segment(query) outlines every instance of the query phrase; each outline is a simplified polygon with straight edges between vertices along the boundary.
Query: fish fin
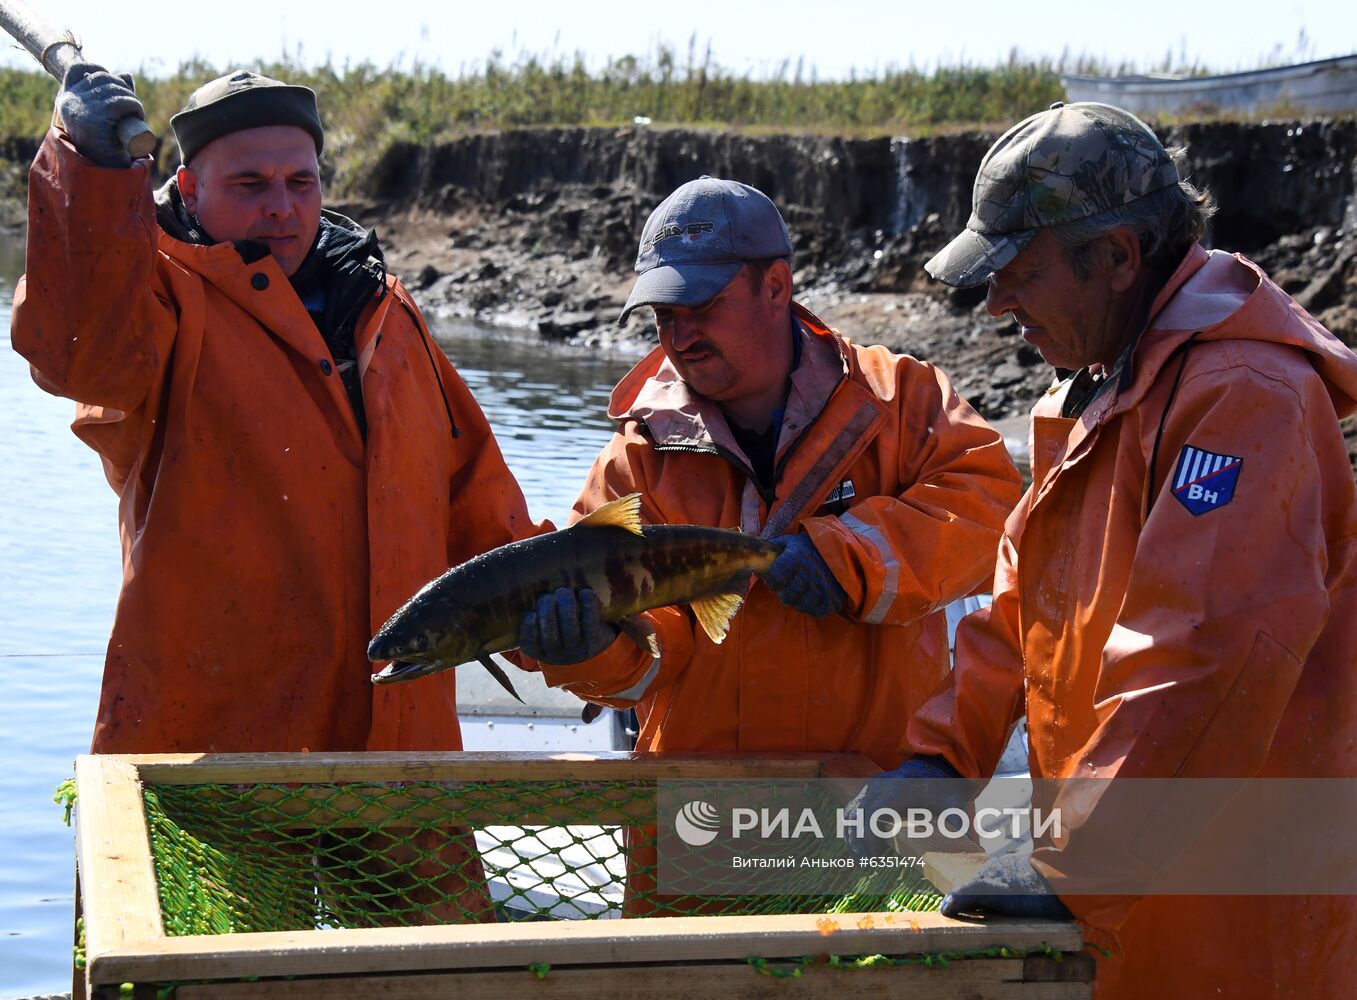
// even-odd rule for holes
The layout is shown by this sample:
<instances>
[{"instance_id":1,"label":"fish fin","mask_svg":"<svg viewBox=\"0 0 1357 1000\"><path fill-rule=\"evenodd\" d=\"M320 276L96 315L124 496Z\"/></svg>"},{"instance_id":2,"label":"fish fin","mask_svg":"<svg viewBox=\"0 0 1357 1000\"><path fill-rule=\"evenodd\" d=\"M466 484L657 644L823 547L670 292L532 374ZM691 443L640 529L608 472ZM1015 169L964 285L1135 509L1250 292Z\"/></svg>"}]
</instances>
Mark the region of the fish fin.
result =
<instances>
[{"instance_id":1,"label":"fish fin","mask_svg":"<svg viewBox=\"0 0 1357 1000\"><path fill-rule=\"evenodd\" d=\"M576 527L583 525L593 527L613 526L621 528L637 535L642 535L640 515L641 493L632 493L610 502L592 511L576 523Z\"/></svg>"},{"instance_id":2,"label":"fish fin","mask_svg":"<svg viewBox=\"0 0 1357 1000\"><path fill-rule=\"evenodd\" d=\"M477 654L476 658L503 688L513 697L522 704L523 700L504 671L491 659L488 653L483 651Z\"/></svg>"},{"instance_id":3,"label":"fish fin","mask_svg":"<svg viewBox=\"0 0 1357 1000\"><path fill-rule=\"evenodd\" d=\"M592 723L603 712L603 706L593 703L586 703L581 713L581 721L585 724Z\"/></svg>"},{"instance_id":4,"label":"fish fin","mask_svg":"<svg viewBox=\"0 0 1357 1000\"><path fill-rule=\"evenodd\" d=\"M652 658L659 658L660 654L658 642L654 628L649 620L639 615L634 615L623 618L617 624L619 629L636 643L640 647L649 652Z\"/></svg>"},{"instance_id":5,"label":"fish fin","mask_svg":"<svg viewBox=\"0 0 1357 1000\"><path fill-rule=\"evenodd\" d=\"M752 582L756 573L752 570L738 572L730 578L722 588L723 591L743 597L747 597Z\"/></svg>"},{"instance_id":6,"label":"fish fin","mask_svg":"<svg viewBox=\"0 0 1357 1000\"><path fill-rule=\"evenodd\" d=\"M744 599L743 593L719 593L692 601L691 606L701 627L714 644L719 644L726 638L731 620L742 604Z\"/></svg>"}]
</instances>

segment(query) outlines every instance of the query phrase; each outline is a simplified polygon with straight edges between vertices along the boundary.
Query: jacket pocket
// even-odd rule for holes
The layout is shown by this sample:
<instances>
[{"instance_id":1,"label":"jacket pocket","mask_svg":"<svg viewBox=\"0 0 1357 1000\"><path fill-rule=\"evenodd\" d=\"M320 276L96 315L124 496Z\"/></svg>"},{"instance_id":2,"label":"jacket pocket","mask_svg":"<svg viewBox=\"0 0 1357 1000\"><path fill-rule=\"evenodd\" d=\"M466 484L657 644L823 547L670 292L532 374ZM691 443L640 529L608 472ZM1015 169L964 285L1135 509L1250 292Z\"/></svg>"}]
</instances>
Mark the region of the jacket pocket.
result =
<instances>
[{"instance_id":1,"label":"jacket pocket","mask_svg":"<svg viewBox=\"0 0 1357 1000\"><path fill-rule=\"evenodd\" d=\"M1245 663L1204 732L1173 777L1180 780L1166 781L1164 791L1150 810L1131 845L1136 857L1161 872L1174 862L1242 786L1242 781L1200 782L1186 779L1247 779L1255 776L1266 760L1275 731L1296 686L1303 664L1288 648L1260 630Z\"/></svg>"}]
</instances>

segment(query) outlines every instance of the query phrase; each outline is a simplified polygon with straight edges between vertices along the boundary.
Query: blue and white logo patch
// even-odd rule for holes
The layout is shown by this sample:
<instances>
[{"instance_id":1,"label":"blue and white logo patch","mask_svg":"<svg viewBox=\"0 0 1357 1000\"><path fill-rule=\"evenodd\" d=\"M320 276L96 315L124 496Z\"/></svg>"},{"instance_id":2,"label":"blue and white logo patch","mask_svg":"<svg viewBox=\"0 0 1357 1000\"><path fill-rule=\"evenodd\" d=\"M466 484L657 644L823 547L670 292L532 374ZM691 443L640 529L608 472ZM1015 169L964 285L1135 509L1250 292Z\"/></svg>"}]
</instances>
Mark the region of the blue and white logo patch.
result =
<instances>
[{"instance_id":1,"label":"blue and white logo patch","mask_svg":"<svg viewBox=\"0 0 1357 1000\"><path fill-rule=\"evenodd\" d=\"M1172 493L1188 511L1197 516L1228 504L1233 498L1242 464L1242 458L1214 453L1188 445L1182 449L1173 477Z\"/></svg>"},{"instance_id":2,"label":"blue and white logo patch","mask_svg":"<svg viewBox=\"0 0 1357 1000\"><path fill-rule=\"evenodd\" d=\"M845 502L856 497L855 487L851 479L843 481L837 486L831 492L821 506L825 506L836 503Z\"/></svg>"}]
</instances>

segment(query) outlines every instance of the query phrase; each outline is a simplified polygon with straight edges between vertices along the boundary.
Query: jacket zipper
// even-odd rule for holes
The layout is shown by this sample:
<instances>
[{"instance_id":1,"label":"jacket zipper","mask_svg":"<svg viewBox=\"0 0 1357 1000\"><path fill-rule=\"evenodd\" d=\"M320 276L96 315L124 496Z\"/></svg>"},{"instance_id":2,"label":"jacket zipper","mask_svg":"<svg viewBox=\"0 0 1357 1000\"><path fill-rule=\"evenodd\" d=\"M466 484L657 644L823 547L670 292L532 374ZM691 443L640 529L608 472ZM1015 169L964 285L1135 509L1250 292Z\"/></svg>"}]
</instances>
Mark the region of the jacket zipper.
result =
<instances>
[{"instance_id":1,"label":"jacket zipper","mask_svg":"<svg viewBox=\"0 0 1357 1000\"><path fill-rule=\"evenodd\" d=\"M755 488L769 511L778 499L776 490L787 465L800 445L822 417L839 388L848 377L845 371L840 376L821 410L800 432L783 453L782 458L775 464L770 493L762 489L753 470L732 453L714 444L710 447L654 444L655 451L670 451L717 455L740 471Z\"/></svg>"},{"instance_id":2,"label":"jacket zipper","mask_svg":"<svg viewBox=\"0 0 1357 1000\"><path fill-rule=\"evenodd\" d=\"M809 433L823 416L839 388L848 377L847 373L843 371L821 410L788 445L781 458L775 465L773 478L774 486L780 481L782 474L793 455Z\"/></svg>"},{"instance_id":3,"label":"jacket zipper","mask_svg":"<svg viewBox=\"0 0 1357 1000\"><path fill-rule=\"evenodd\" d=\"M775 492L771 498L759 488L758 480L752 469L727 450L714 445L711 448L685 445L661 445L657 444L653 446L656 451L667 451L714 455L723 459L733 466L744 475L749 482L755 485L756 490L767 505L771 506L772 501L776 498Z\"/></svg>"}]
</instances>

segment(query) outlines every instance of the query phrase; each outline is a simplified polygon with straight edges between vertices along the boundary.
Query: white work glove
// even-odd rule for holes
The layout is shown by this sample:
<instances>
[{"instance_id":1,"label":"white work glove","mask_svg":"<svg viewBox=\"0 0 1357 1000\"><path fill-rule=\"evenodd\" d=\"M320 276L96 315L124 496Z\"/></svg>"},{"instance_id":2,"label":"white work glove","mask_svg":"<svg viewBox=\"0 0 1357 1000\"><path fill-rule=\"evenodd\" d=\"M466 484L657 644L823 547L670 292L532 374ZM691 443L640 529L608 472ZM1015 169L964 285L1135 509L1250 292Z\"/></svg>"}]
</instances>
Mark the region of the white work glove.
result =
<instances>
[{"instance_id":1,"label":"white work glove","mask_svg":"<svg viewBox=\"0 0 1357 1000\"><path fill-rule=\"evenodd\" d=\"M117 134L117 125L125 117L134 116L145 120L145 111L135 92L133 80L130 74L114 75L99 65L88 63L74 63L68 68L56 99L56 112L59 123L81 154L99 166L110 167L127 167L132 161Z\"/></svg>"}]
</instances>

